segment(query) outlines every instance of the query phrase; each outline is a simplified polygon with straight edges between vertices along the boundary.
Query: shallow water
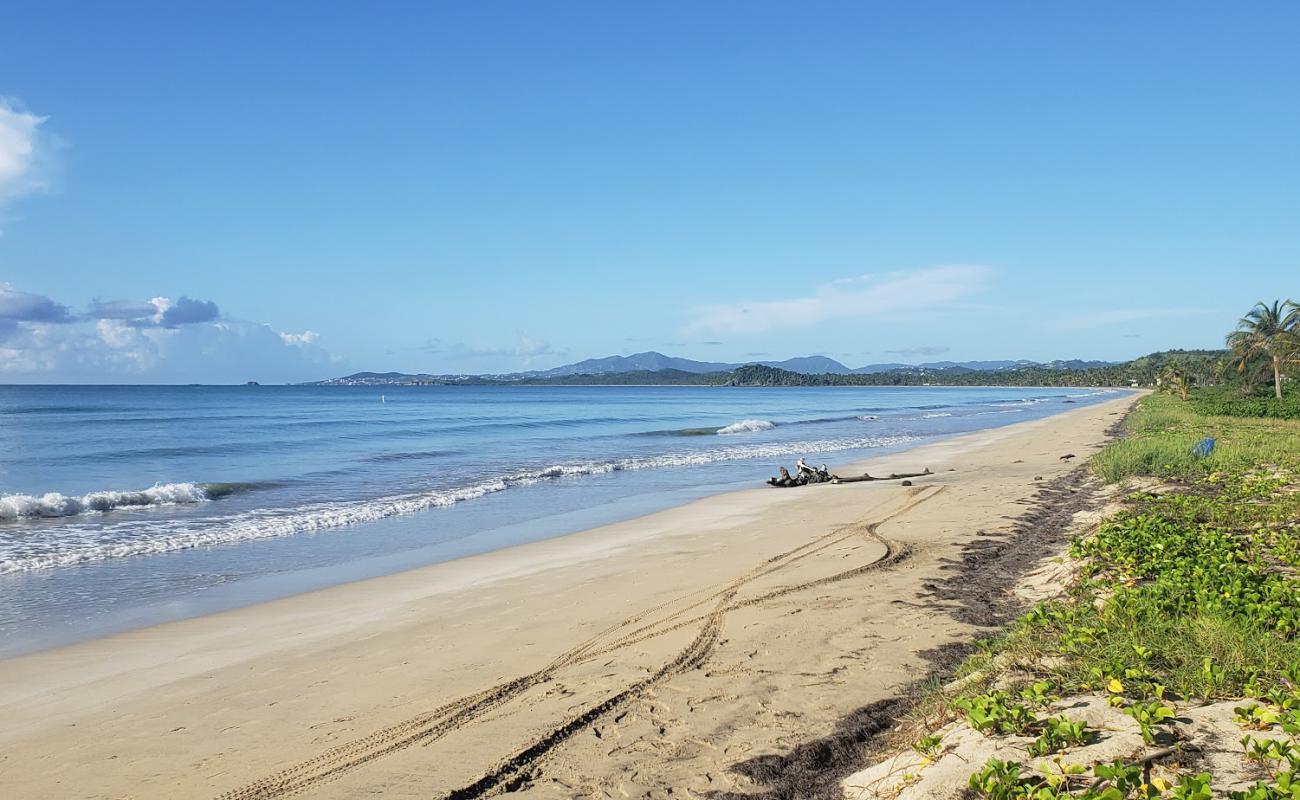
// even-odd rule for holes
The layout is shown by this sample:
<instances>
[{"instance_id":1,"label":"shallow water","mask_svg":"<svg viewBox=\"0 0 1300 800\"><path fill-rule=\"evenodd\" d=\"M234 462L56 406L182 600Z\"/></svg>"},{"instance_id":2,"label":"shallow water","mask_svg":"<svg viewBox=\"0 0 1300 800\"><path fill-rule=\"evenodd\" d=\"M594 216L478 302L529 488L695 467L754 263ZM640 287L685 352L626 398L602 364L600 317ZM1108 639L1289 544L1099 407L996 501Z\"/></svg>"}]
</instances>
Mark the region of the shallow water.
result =
<instances>
[{"instance_id":1,"label":"shallow water","mask_svg":"<svg viewBox=\"0 0 1300 800\"><path fill-rule=\"evenodd\" d=\"M799 458L840 463L942 437L1040 417L1115 396L1114 392L1071 389L884 387L790 388L638 387L0 387L0 656L211 611L565 533L675 505L700 496L756 483Z\"/></svg>"}]
</instances>

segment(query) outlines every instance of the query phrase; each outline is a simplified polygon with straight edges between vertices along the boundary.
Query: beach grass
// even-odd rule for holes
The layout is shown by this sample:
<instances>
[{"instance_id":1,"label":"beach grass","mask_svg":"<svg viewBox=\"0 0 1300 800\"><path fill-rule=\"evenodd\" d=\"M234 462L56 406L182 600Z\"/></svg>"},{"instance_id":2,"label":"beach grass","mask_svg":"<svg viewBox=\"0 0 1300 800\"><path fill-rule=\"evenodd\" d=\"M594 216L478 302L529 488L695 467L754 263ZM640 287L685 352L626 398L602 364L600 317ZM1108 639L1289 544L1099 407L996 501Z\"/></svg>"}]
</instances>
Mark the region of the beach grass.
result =
<instances>
[{"instance_id":1,"label":"beach grass","mask_svg":"<svg viewBox=\"0 0 1300 800\"><path fill-rule=\"evenodd\" d=\"M1152 395L1143 399L1125 422L1125 437L1111 444L1093 457L1092 467L1105 481L1113 483L1134 477L1143 476L1182 481L1199 481L1217 473L1234 474L1266 465L1295 469L1300 467L1300 421L1279 419L1198 414L1195 400L1187 402L1170 395ZM1206 438L1215 438L1215 448L1207 458L1193 455L1196 444Z\"/></svg>"}]
</instances>

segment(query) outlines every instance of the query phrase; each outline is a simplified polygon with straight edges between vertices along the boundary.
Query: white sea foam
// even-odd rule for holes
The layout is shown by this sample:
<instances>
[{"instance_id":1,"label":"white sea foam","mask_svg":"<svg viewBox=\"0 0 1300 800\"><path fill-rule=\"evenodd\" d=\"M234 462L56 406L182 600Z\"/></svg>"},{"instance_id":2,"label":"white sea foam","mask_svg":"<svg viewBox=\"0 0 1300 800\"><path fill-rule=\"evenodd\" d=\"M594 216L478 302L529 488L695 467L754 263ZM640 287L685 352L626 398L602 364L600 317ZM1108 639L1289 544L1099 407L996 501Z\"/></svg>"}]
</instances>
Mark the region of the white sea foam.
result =
<instances>
[{"instance_id":1,"label":"white sea foam","mask_svg":"<svg viewBox=\"0 0 1300 800\"><path fill-rule=\"evenodd\" d=\"M41 537L23 536L0 541L0 574L62 567L115 558L151 554L336 529L437 508L443 508L512 488L565 477L598 475L627 470L697 466L720 462L904 445L918 438L909 436L886 436L867 439L849 438L755 445L738 445L649 457L558 465L491 478L460 487L359 501L314 503L289 509L254 509L229 518L135 520L99 526L67 525L41 531Z\"/></svg>"},{"instance_id":2,"label":"white sea foam","mask_svg":"<svg viewBox=\"0 0 1300 800\"><path fill-rule=\"evenodd\" d=\"M749 433L767 430L776 427L775 423L766 420L754 419L744 419L719 429L717 432L720 435L726 435L742 433Z\"/></svg>"},{"instance_id":3,"label":"white sea foam","mask_svg":"<svg viewBox=\"0 0 1300 800\"><path fill-rule=\"evenodd\" d=\"M923 415L923 418L933 418L950 417L953 415L948 412L939 412L935 413L928 413Z\"/></svg>"},{"instance_id":4,"label":"white sea foam","mask_svg":"<svg viewBox=\"0 0 1300 800\"><path fill-rule=\"evenodd\" d=\"M995 403L991 404L992 407L1005 408L1022 408L1027 405L1032 405L1046 402L1051 398L1041 397L1034 398L1026 398L1018 400L1000 403Z\"/></svg>"},{"instance_id":5,"label":"white sea foam","mask_svg":"<svg viewBox=\"0 0 1300 800\"><path fill-rule=\"evenodd\" d=\"M123 508L207 502L209 498L203 488L193 483L157 484L147 489L135 491L98 491L79 496L69 496L58 493L47 493L41 496L14 494L0 496L0 520L7 521L30 518L56 518Z\"/></svg>"}]
</instances>

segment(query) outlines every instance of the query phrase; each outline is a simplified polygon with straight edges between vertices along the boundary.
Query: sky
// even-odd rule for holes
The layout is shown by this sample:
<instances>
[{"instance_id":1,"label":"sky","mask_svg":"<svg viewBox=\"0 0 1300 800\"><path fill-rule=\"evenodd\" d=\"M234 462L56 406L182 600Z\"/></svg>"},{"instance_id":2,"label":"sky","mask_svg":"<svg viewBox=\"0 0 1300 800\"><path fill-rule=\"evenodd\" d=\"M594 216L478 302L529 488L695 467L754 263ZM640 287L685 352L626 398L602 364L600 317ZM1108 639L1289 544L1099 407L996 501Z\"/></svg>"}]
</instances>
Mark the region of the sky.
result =
<instances>
[{"instance_id":1,"label":"sky","mask_svg":"<svg viewBox=\"0 0 1300 800\"><path fill-rule=\"evenodd\" d=\"M1300 11L1297 3L1105 2L480 2L10 3L0 30L0 383L301 382L362 370L446 373L505 372L649 350L716 362L824 354L850 364L1008 358L1122 360L1159 349L1213 347L1256 300L1300 296Z\"/></svg>"}]
</instances>

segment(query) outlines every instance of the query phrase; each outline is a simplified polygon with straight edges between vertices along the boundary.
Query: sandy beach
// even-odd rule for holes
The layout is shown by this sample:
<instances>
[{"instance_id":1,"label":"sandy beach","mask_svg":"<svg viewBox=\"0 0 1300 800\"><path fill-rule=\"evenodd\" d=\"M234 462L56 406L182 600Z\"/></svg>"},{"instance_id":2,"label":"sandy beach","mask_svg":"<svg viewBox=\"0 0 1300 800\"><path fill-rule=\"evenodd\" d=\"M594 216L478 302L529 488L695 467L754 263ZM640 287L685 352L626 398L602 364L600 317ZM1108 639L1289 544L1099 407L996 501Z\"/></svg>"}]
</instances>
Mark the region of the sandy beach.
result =
<instances>
[{"instance_id":1,"label":"sandy beach","mask_svg":"<svg viewBox=\"0 0 1300 800\"><path fill-rule=\"evenodd\" d=\"M831 466L840 473L934 470L909 487L887 482L731 493L590 531L0 662L0 786L13 798L225 798L480 797L513 786L544 796L643 796L782 792L810 762L850 759L857 741L890 723L887 704L941 661L945 651L974 637L1018 574L995 560L971 562L970 554L1028 513L1063 533L1071 496L1083 494L1081 466L1134 399L1126 397L1047 418L962 436L858 464ZM1041 547L1016 564L1051 554Z\"/></svg>"}]
</instances>

